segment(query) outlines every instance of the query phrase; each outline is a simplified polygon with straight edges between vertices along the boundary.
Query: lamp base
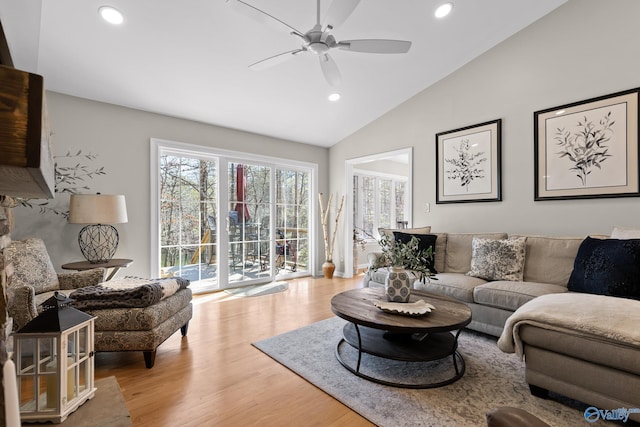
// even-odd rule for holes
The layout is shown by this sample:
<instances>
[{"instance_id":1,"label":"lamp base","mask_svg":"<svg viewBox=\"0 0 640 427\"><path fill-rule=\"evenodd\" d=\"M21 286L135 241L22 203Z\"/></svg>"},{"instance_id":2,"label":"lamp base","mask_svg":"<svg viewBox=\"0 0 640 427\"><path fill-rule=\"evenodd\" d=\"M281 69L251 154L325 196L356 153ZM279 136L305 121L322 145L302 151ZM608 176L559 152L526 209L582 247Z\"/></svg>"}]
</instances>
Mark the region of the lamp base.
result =
<instances>
[{"instance_id":1,"label":"lamp base","mask_svg":"<svg viewBox=\"0 0 640 427\"><path fill-rule=\"evenodd\" d=\"M110 225L96 224L83 227L78 236L78 241L80 249L84 257L91 263L104 263L110 261L115 254L119 241L119 236L116 228Z\"/></svg>"}]
</instances>

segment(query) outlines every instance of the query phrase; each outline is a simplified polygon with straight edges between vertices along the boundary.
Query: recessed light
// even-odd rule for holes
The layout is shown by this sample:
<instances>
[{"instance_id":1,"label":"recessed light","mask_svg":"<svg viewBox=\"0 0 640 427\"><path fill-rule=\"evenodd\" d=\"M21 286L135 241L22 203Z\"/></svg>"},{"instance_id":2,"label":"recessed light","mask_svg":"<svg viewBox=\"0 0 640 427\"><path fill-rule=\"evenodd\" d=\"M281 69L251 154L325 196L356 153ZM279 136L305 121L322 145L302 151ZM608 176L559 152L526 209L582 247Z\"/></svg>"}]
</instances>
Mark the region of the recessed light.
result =
<instances>
[{"instance_id":1,"label":"recessed light","mask_svg":"<svg viewBox=\"0 0 640 427\"><path fill-rule=\"evenodd\" d=\"M124 19L123 14L118 10L113 7L109 6L101 6L98 11L103 19L109 23L115 25L119 25L123 23Z\"/></svg>"},{"instance_id":2,"label":"recessed light","mask_svg":"<svg viewBox=\"0 0 640 427\"><path fill-rule=\"evenodd\" d=\"M434 16L437 18L442 18L446 16L451 12L453 7L453 3L448 2L441 5L435 10Z\"/></svg>"},{"instance_id":3,"label":"recessed light","mask_svg":"<svg viewBox=\"0 0 640 427\"><path fill-rule=\"evenodd\" d=\"M329 95L328 99L330 100L328 101L334 102L338 101L340 98L341 97L340 94L336 93L332 93L334 94Z\"/></svg>"}]
</instances>

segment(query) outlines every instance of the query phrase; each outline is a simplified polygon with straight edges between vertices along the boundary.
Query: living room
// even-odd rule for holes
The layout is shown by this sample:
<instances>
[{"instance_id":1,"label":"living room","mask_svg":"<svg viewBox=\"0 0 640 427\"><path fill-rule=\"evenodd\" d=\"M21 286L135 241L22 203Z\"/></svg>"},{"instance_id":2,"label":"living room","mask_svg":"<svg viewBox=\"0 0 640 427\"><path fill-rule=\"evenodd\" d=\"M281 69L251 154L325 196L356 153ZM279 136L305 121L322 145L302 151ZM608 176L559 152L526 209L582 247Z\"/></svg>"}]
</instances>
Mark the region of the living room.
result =
<instances>
[{"instance_id":1,"label":"living room","mask_svg":"<svg viewBox=\"0 0 640 427\"><path fill-rule=\"evenodd\" d=\"M149 195L151 168L149 160L149 138L156 138L206 146L213 144L218 148L318 164L318 190L325 193L347 194L345 162L350 159L411 147L413 160L412 226L430 225L434 231L493 231L564 236L609 235L614 226L638 227L639 201L632 197L534 201L534 112L638 87L640 31L637 26L640 4L633 0L571 0L356 132L328 148L295 142L128 108L53 92L47 94L48 107L55 132L55 155L79 151L98 155L95 163L105 168L106 174L91 181L91 191L127 195L129 222L118 226L121 233L120 254L136 258L126 274L148 277L151 270L151 237ZM435 134L496 119L502 119L502 200L494 203L437 204ZM35 235L45 240L55 266L79 258L76 242L78 227L55 215L41 215L36 209L16 208L15 240ZM334 258L339 276L352 276L348 267L350 234L346 228L338 231ZM307 316L295 311L283 316L301 315L298 321L275 326L264 338L286 330L283 325L293 328L331 316L327 297L318 297L326 306ZM271 300L267 309L257 303L218 305L219 309L253 314L271 310L281 313L288 310ZM333 425L349 425L349 411L320 397L321 408L308 402L307 413L320 412L327 407L341 414ZM214 348L217 344L198 336L194 329L206 329L206 321L193 326L189 347L197 346L200 340ZM125 361L131 376L144 383L144 377L134 372L145 368L133 357ZM299 285L313 295L322 292L314 288L331 286L331 282L318 281ZM166 343L168 356L180 351L179 337L174 336ZM314 272L317 276L323 259L322 243L318 238ZM359 285L357 278L350 282L337 281L333 292ZM295 377L285 382L298 388L303 381ZM317 399L321 392L305 390L310 400ZM318 425L331 416L315 414ZM239 374L240 378L227 377L227 381L249 382ZM278 378L287 370L266 371ZM280 387L281 399L289 397L286 387ZM193 396L203 390L197 390L184 390ZM126 392L133 402L140 397ZM238 399L225 397L232 406ZM237 396L243 392L240 388L233 388ZM246 353L256 350L247 345ZM319 220L315 232L320 234ZM269 393L265 384L262 393Z\"/></svg>"}]
</instances>

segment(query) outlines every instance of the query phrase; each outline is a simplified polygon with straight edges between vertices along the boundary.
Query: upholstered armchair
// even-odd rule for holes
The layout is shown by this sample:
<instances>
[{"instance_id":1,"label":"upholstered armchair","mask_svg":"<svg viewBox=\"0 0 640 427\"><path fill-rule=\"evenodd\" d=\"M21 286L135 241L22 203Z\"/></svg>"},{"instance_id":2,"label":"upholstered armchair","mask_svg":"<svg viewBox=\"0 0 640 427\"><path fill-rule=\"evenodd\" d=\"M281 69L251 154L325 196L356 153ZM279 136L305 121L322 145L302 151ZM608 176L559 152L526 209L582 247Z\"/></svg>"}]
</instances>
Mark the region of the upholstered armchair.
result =
<instances>
[{"instance_id":1,"label":"upholstered armchair","mask_svg":"<svg viewBox=\"0 0 640 427\"><path fill-rule=\"evenodd\" d=\"M143 351L146 368L151 368L154 364L157 347L178 330L185 336L192 316L192 295L186 279L157 279L151 280L135 278L120 279L125 285L134 286L126 292L114 291L107 286L113 281L104 282L104 270L100 268L74 273L56 273L42 239L32 238L21 241L12 241L3 251L5 266L12 265L13 272L8 283L9 300L7 306L9 314L14 320L14 331L19 329L39 314L39 305L58 291L77 300L73 303L79 309L96 317L94 335L95 352ZM132 304L131 294L142 281L157 295L159 291L162 296L152 301L142 298L149 304ZM176 282L169 285L174 287L173 292L165 295L165 291L158 288L158 283L149 284L150 281L172 281ZM112 298L112 294L122 294L120 300ZM90 300L91 295L97 295L97 300Z\"/></svg>"},{"instance_id":2,"label":"upholstered armchair","mask_svg":"<svg viewBox=\"0 0 640 427\"><path fill-rule=\"evenodd\" d=\"M104 269L98 268L80 272L56 273L48 254L44 243L41 239L31 238L20 241L12 241L4 251L5 265L13 265L13 272L9 284L8 292L10 300L8 306L9 315L13 318L14 330L20 329L39 314L40 304L52 296L57 291L67 294L75 289L100 283L104 277Z\"/></svg>"}]
</instances>

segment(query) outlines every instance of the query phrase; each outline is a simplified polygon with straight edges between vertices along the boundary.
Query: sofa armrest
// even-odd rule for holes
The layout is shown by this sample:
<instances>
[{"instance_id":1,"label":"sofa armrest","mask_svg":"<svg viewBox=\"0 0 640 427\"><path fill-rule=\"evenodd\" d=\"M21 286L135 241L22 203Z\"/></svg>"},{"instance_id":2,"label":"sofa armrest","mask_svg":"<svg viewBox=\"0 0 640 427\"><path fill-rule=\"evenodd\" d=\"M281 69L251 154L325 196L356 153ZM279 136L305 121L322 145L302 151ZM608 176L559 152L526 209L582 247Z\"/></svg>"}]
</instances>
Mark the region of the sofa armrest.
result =
<instances>
[{"instance_id":1,"label":"sofa armrest","mask_svg":"<svg viewBox=\"0 0 640 427\"><path fill-rule=\"evenodd\" d=\"M367 258L368 266L371 268L379 268L387 266L385 265L383 256L382 252L371 252L367 254Z\"/></svg>"},{"instance_id":2,"label":"sofa armrest","mask_svg":"<svg viewBox=\"0 0 640 427\"><path fill-rule=\"evenodd\" d=\"M72 290L92 285L96 285L104 280L105 270L104 268L95 268L93 269L78 272L62 273L58 273L58 277L60 288L60 290Z\"/></svg>"},{"instance_id":3,"label":"sofa armrest","mask_svg":"<svg viewBox=\"0 0 640 427\"><path fill-rule=\"evenodd\" d=\"M16 331L20 329L28 323L38 315L35 300L35 291L33 287L29 285L15 285L7 287L7 294L8 298L7 307L7 311L10 317L13 318L13 330Z\"/></svg>"}]
</instances>

